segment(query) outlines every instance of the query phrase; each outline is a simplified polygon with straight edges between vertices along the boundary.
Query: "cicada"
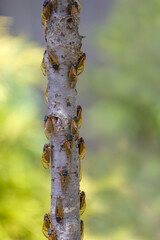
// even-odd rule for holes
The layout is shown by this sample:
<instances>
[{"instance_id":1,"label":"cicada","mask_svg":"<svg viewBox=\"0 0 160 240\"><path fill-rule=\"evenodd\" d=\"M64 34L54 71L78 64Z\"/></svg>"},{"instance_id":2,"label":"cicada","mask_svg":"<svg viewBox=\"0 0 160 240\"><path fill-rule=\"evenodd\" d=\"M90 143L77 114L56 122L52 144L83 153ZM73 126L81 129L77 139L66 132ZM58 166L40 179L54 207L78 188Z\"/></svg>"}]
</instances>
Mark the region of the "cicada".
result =
<instances>
[{"instance_id":1,"label":"cicada","mask_svg":"<svg viewBox=\"0 0 160 240\"><path fill-rule=\"evenodd\" d=\"M81 221L81 240L83 240L84 236L84 223L82 219Z\"/></svg>"},{"instance_id":2,"label":"cicada","mask_svg":"<svg viewBox=\"0 0 160 240\"><path fill-rule=\"evenodd\" d=\"M85 197L86 199L85 192L84 191L80 191L80 214L81 216L84 212L86 208L86 204Z\"/></svg>"},{"instance_id":3,"label":"cicada","mask_svg":"<svg viewBox=\"0 0 160 240\"><path fill-rule=\"evenodd\" d=\"M50 164L50 151L49 147L50 149L50 144L45 144L43 148L42 159L41 161L44 168L47 169L49 168Z\"/></svg>"},{"instance_id":4,"label":"cicada","mask_svg":"<svg viewBox=\"0 0 160 240\"><path fill-rule=\"evenodd\" d=\"M78 124L78 128L80 128L82 124L82 108L79 104L77 107L77 114Z\"/></svg>"},{"instance_id":5,"label":"cicada","mask_svg":"<svg viewBox=\"0 0 160 240\"><path fill-rule=\"evenodd\" d=\"M47 139L50 139L53 134L53 130L52 117L51 115L48 115L44 117L44 124L45 134Z\"/></svg>"},{"instance_id":6,"label":"cicada","mask_svg":"<svg viewBox=\"0 0 160 240\"><path fill-rule=\"evenodd\" d=\"M49 56L49 60L51 65L54 69L55 71L59 71L60 68L59 65L58 59L54 52L52 50L52 56L53 57Z\"/></svg>"},{"instance_id":7,"label":"cicada","mask_svg":"<svg viewBox=\"0 0 160 240\"><path fill-rule=\"evenodd\" d=\"M56 201L55 216L56 220L58 223L62 223L63 215L63 206L61 197L58 197Z\"/></svg>"},{"instance_id":8,"label":"cicada","mask_svg":"<svg viewBox=\"0 0 160 240\"><path fill-rule=\"evenodd\" d=\"M73 118L71 122L71 132L72 136L79 134L78 133L78 120L76 116L74 117Z\"/></svg>"},{"instance_id":9,"label":"cicada","mask_svg":"<svg viewBox=\"0 0 160 240\"><path fill-rule=\"evenodd\" d=\"M47 86L45 93L45 99L47 105L48 103L48 83Z\"/></svg>"},{"instance_id":10,"label":"cicada","mask_svg":"<svg viewBox=\"0 0 160 240\"><path fill-rule=\"evenodd\" d=\"M68 169L62 170L60 170L61 174L61 183L62 191L65 192L66 192L69 180L69 172L68 174L69 167Z\"/></svg>"},{"instance_id":11,"label":"cicada","mask_svg":"<svg viewBox=\"0 0 160 240\"><path fill-rule=\"evenodd\" d=\"M50 213L44 215L44 220L42 228L42 231L45 237L48 238L48 231L51 226L51 224Z\"/></svg>"},{"instance_id":12,"label":"cicada","mask_svg":"<svg viewBox=\"0 0 160 240\"><path fill-rule=\"evenodd\" d=\"M74 18L77 13L80 13L81 9L81 4L79 0L73 1L75 0L72 0L71 7L71 16Z\"/></svg>"},{"instance_id":13,"label":"cicada","mask_svg":"<svg viewBox=\"0 0 160 240\"><path fill-rule=\"evenodd\" d=\"M52 48L48 46L48 49L47 47L49 54L49 60L51 65L53 65L53 62L57 64L58 66L59 64L58 58L55 52L57 51Z\"/></svg>"},{"instance_id":14,"label":"cicada","mask_svg":"<svg viewBox=\"0 0 160 240\"><path fill-rule=\"evenodd\" d=\"M68 161L69 160L70 162L72 155L73 142L73 138L72 135L68 134L67 133L65 140L65 149Z\"/></svg>"},{"instance_id":15,"label":"cicada","mask_svg":"<svg viewBox=\"0 0 160 240\"><path fill-rule=\"evenodd\" d=\"M77 75L78 63L74 63L71 67L71 68L69 72L69 81L71 88L74 88L76 86L77 80Z\"/></svg>"},{"instance_id":16,"label":"cicada","mask_svg":"<svg viewBox=\"0 0 160 240\"><path fill-rule=\"evenodd\" d=\"M82 171L81 160L79 158L79 179L81 182L82 178Z\"/></svg>"},{"instance_id":17,"label":"cicada","mask_svg":"<svg viewBox=\"0 0 160 240\"><path fill-rule=\"evenodd\" d=\"M42 11L42 19L41 17L42 21L42 25L44 21L48 21L50 19L51 13L50 1L48 0L44 0Z\"/></svg>"},{"instance_id":18,"label":"cicada","mask_svg":"<svg viewBox=\"0 0 160 240\"><path fill-rule=\"evenodd\" d=\"M87 54L83 53L78 60L78 64L77 75L79 75L84 71L84 67L86 56L86 55Z\"/></svg>"},{"instance_id":19,"label":"cicada","mask_svg":"<svg viewBox=\"0 0 160 240\"><path fill-rule=\"evenodd\" d=\"M52 229L54 228L49 228L48 233L48 240L57 240L55 229L56 228Z\"/></svg>"},{"instance_id":20,"label":"cicada","mask_svg":"<svg viewBox=\"0 0 160 240\"><path fill-rule=\"evenodd\" d=\"M85 143L83 138L82 137L78 140L79 154L79 159L82 160L85 158L87 150L86 149Z\"/></svg>"},{"instance_id":21,"label":"cicada","mask_svg":"<svg viewBox=\"0 0 160 240\"><path fill-rule=\"evenodd\" d=\"M45 53L46 55L46 49L45 52L44 52L42 61L41 65L41 69L44 76L46 76L47 75L46 70L44 59Z\"/></svg>"}]
</instances>

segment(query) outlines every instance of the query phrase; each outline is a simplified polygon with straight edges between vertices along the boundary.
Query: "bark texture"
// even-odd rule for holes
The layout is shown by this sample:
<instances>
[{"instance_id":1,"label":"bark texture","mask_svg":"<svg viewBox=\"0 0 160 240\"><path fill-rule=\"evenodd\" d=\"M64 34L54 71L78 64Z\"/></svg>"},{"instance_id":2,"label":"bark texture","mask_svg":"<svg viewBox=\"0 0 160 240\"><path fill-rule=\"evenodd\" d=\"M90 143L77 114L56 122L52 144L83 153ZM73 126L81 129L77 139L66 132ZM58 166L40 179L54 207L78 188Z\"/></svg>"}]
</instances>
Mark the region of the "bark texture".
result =
<instances>
[{"instance_id":1,"label":"bark texture","mask_svg":"<svg viewBox=\"0 0 160 240\"><path fill-rule=\"evenodd\" d=\"M55 229L58 240L80 240L80 215L79 211L80 207L79 184L79 164L78 141L74 136L73 140L73 151L71 161L68 161L64 146L65 140L65 135L71 133L70 127L72 118L77 115L77 91L75 88L71 88L69 84L69 71L72 65L76 62L80 56L81 42L81 37L78 32L79 16L73 21L67 20L71 18L71 17L68 11L68 7L72 0L58 0L57 7L57 11L53 11L47 23L47 32L46 36L47 46L47 50L45 54L44 59L48 80L48 115L54 116L56 120L54 134L50 139L51 153L51 226ZM62 223L57 223L55 216L56 199L61 196L64 211ZM67 189L65 193L62 191L60 170L69 169L69 181ZM49 59L49 55L53 50L58 58L60 70L56 72L51 65Z\"/></svg>"}]
</instances>

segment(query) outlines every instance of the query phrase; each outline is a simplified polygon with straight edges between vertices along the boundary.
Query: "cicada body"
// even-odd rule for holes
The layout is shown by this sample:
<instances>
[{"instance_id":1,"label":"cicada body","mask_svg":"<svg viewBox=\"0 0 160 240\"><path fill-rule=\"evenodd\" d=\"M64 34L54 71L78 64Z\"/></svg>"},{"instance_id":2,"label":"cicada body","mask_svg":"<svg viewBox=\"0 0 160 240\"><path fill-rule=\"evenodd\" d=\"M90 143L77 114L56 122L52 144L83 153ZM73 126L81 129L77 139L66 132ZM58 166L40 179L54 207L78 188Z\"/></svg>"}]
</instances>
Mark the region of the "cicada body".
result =
<instances>
[{"instance_id":1,"label":"cicada body","mask_svg":"<svg viewBox=\"0 0 160 240\"><path fill-rule=\"evenodd\" d=\"M55 71L59 71L60 67L59 66L58 58L57 57L52 50L52 57L50 56L49 55L49 60L51 65L54 69ZM53 59L51 58L53 57Z\"/></svg>"},{"instance_id":2,"label":"cicada body","mask_svg":"<svg viewBox=\"0 0 160 240\"><path fill-rule=\"evenodd\" d=\"M79 159L82 160L85 158L87 150L86 149L85 143L83 138L81 138L78 140L79 152Z\"/></svg>"},{"instance_id":3,"label":"cicada body","mask_svg":"<svg viewBox=\"0 0 160 240\"><path fill-rule=\"evenodd\" d=\"M87 54L83 53L78 60L78 64L77 75L79 75L84 71L84 67L86 56L86 55Z\"/></svg>"},{"instance_id":4,"label":"cicada body","mask_svg":"<svg viewBox=\"0 0 160 240\"><path fill-rule=\"evenodd\" d=\"M69 178L69 172L68 174L69 167L68 169L62 170L60 170L61 174L61 183L62 191L65 192L66 192L68 186Z\"/></svg>"},{"instance_id":5,"label":"cicada body","mask_svg":"<svg viewBox=\"0 0 160 240\"><path fill-rule=\"evenodd\" d=\"M48 240L57 240L55 229L56 228L52 229L54 228L49 228L48 233Z\"/></svg>"},{"instance_id":6,"label":"cicada body","mask_svg":"<svg viewBox=\"0 0 160 240\"><path fill-rule=\"evenodd\" d=\"M82 108L79 104L77 107L77 114L78 124L78 128L80 128L82 124Z\"/></svg>"},{"instance_id":7,"label":"cicada body","mask_svg":"<svg viewBox=\"0 0 160 240\"><path fill-rule=\"evenodd\" d=\"M49 115L48 115L44 117L44 124L45 134L47 139L50 139L53 134L53 130L52 117Z\"/></svg>"},{"instance_id":8,"label":"cicada body","mask_svg":"<svg viewBox=\"0 0 160 240\"><path fill-rule=\"evenodd\" d=\"M42 231L45 237L48 238L48 231L51 226L50 214L49 213L44 215L44 220L42 228Z\"/></svg>"},{"instance_id":9,"label":"cicada body","mask_svg":"<svg viewBox=\"0 0 160 240\"><path fill-rule=\"evenodd\" d=\"M85 192L84 191L80 191L80 214L81 216L84 212L86 208L86 204L85 197L86 199Z\"/></svg>"},{"instance_id":10,"label":"cicada body","mask_svg":"<svg viewBox=\"0 0 160 240\"><path fill-rule=\"evenodd\" d=\"M46 53L46 50L43 55L43 57L41 65L41 69L44 76L46 76L47 75L46 70L44 59L44 57Z\"/></svg>"},{"instance_id":11,"label":"cicada body","mask_svg":"<svg viewBox=\"0 0 160 240\"><path fill-rule=\"evenodd\" d=\"M84 223L82 219L81 221L81 240L85 239L84 238Z\"/></svg>"},{"instance_id":12,"label":"cicada body","mask_svg":"<svg viewBox=\"0 0 160 240\"><path fill-rule=\"evenodd\" d=\"M65 149L67 157L67 158L70 162L72 155L73 142L73 138L72 135L68 134L67 136L66 134L65 143Z\"/></svg>"},{"instance_id":13,"label":"cicada body","mask_svg":"<svg viewBox=\"0 0 160 240\"><path fill-rule=\"evenodd\" d=\"M48 21L50 19L51 13L51 8L49 3L51 2L48 0L44 0L42 11L42 19L45 19L43 20Z\"/></svg>"},{"instance_id":14,"label":"cicada body","mask_svg":"<svg viewBox=\"0 0 160 240\"><path fill-rule=\"evenodd\" d=\"M73 118L71 122L71 132L72 136L75 136L76 135L77 137L78 133L78 120L76 116L74 117Z\"/></svg>"},{"instance_id":15,"label":"cicada body","mask_svg":"<svg viewBox=\"0 0 160 240\"><path fill-rule=\"evenodd\" d=\"M41 161L44 168L47 169L49 168L50 164L50 148L49 150L50 144L45 144L43 148L42 159Z\"/></svg>"},{"instance_id":16,"label":"cicada body","mask_svg":"<svg viewBox=\"0 0 160 240\"><path fill-rule=\"evenodd\" d=\"M81 160L79 158L79 179L81 182L82 178L82 171Z\"/></svg>"},{"instance_id":17,"label":"cicada body","mask_svg":"<svg viewBox=\"0 0 160 240\"><path fill-rule=\"evenodd\" d=\"M48 84L45 92L45 98L46 104L48 104Z\"/></svg>"},{"instance_id":18,"label":"cicada body","mask_svg":"<svg viewBox=\"0 0 160 240\"><path fill-rule=\"evenodd\" d=\"M59 196L56 201L55 216L56 220L58 223L62 223L63 215L63 207L62 200Z\"/></svg>"},{"instance_id":19,"label":"cicada body","mask_svg":"<svg viewBox=\"0 0 160 240\"><path fill-rule=\"evenodd\" d=\"M78 65L79 64L75 63L71 66L71 68L69 72L69 83L72 89L73 88L76 86L77 80L77 73Z\"/></svg>"}]
</instances>

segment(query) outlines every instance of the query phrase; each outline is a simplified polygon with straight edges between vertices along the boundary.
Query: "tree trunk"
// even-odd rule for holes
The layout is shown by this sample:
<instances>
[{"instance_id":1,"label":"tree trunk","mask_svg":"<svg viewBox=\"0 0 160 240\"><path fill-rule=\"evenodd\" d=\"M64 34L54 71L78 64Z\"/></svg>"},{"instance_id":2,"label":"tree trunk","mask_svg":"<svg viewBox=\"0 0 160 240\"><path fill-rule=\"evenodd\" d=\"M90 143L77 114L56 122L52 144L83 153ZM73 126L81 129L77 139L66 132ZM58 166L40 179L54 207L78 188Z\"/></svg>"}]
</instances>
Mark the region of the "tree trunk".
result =
<instances>
[{"instance_id":1,"label":"tree trunk","mask_svg":"<svg viewBox=\"0 0 160 240\"><path fill-rule=\"evenodd\" d=\"M56 0L49 3L54 5L53 6L51 14L49 18L46 22L46 32L47 50L44 56L44 62L48 80L48 115L52 116L53 129L53 133L50 138L51 156L51 224L52 228L55 228L56 234L58 240L81 240L80 219L80 200L79 177L79 163L78 140L77 136L73 136L73 146L71 155L68 159L65 149L65 142L66 134L71 134L71 121L77 114L77 90L69 85L69 72L73 64L78 61L80 56L81 42L81 37L78 32L79 18L80 13L77 12L76 17L72 18L70 8L72 0L59 0L56 7ZM63 217L62 222L57 222L55 215L56 205L57 199L61 199L63 207ZM61 179L61 170L68 170L69 180L66 192L62 190ZM59 69L55 70L51 64L50 57L59 63Z\"/></svg>"}]
</instances>

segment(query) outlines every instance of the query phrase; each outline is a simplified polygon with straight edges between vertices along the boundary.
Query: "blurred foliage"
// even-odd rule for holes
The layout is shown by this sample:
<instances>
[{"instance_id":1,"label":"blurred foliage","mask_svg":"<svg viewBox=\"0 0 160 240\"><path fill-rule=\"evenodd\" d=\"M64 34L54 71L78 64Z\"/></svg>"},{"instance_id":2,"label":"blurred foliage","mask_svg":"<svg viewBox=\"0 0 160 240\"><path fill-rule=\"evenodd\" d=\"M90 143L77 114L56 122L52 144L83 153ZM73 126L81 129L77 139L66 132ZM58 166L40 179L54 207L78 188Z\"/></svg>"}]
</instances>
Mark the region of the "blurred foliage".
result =
<instances>
[{"instance_id":1,"label":"blurred foliage","mask_svg":"<svg viewBox=\"0 0 160 240\"><path fill-rule=\"evenodd\" d=\"M80 94L80 105L87 105L83 112L84 121L81 133L86 140L88 151L87 157L83 164L84 171L81 189L87 192L87 210L83 217L85 224L85 240L160 240L159 224L160 198L159 188L160 176L159 151L160 129L159 78L160 72L159 68L160 60L159 48L160 36L160 19L159 14L160 4L159 0L122 0L116 2L109 20L98 28L90 38L93 42L93 50L97 59L96 66L88 64L86 72L82 76L85 80L79 82L78 86ZM7 20L1 19L0 30L0 43L2 47L0 53L1 60L0 65L0 127L1 133L0 138L1 148L0 155L1 163L0 168L1 172L0 177L1 194L0 203L0 239L9 240L33 240L44 239L41 233L43 215L50 207L50 178L48 172L43 170L40 163L42 146L46 142L43 132L44 100L42 96L46 84L39 69L40 61L43 51L34 44L28 43L21 37L11 37L4 26Z\"/></svg>"},{"instance_id":2,"label":"blurred foliage","mask_svg":"<svg viewBox=\"0 0 160 240\"><path fill-rule=\"evenodd\" d=\"M10 24L10 19L0 18L0 44L1 48L0 55L0 114L0 143L1 147L0 156L1 161L0 168L0 187L1 191L0 198L0 239L11 240L39 239L42 237L41 230L44 213L50 208L50 200L49 196L50 186L49 174L43 170L40 163L41 155L41 151L45 142L43 131L43 114L42 110L43 102L41 94L40 68L40 60L42 56L42 50L34 44L27 43L25 40L19 37L11 37L5 28Z\"/></svg>"},{"instance_id":3,"label":"blurred foliage","mask_svg":"<svg viewBox=\"0 0 160 240\"><path fill-rule=\"evenodd\" d=\"M137 0L122 0L115 3L114 9L108 21L97 29L95 34L95 28L92 38L94 42L93 45L97 59L96 66L89 66L84 76L87 80L83 84L79 84L80 90L88 99L87 111L84 113L86 121L84 133L88 139L88 157L86 163L84 163L87 177L92 184L89 191L87 222L87 230L93 237L89 238L93 240L99 239L106 240L160 240L160 234L159 228L160 220L160 195L159 191L160 173L159 149L160 131L160 88L159 84L160 68L160 55L159 51L160 33L160 18L159 13L160 5L160 1L156 0L151 1ZM85 180L83 185L88 193L88 187L85 187Z\"/></svg>"}]
</instances>

